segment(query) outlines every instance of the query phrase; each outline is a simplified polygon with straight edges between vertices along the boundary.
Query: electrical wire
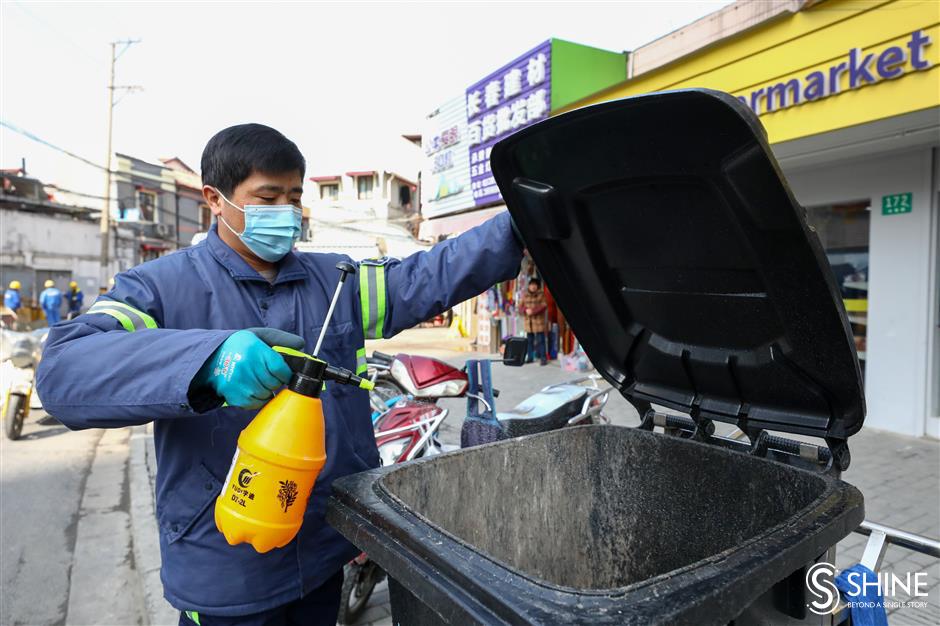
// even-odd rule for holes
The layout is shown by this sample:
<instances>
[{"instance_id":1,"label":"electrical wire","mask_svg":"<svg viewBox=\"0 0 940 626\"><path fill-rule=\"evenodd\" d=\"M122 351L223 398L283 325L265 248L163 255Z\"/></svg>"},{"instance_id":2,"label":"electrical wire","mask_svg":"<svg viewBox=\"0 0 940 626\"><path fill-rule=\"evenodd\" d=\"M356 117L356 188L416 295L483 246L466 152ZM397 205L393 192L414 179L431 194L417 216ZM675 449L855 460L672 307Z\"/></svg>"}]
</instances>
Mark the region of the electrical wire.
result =
<instances>
[{"instance_id":1,"label":"electrical wire","mask_svg":"<svg viewBox=\"0 0 940 626\"><path fill-rule=\"evenodd\" d=\"M41 144L82 162L101 171L108 172L108 168L58 146L8 121L0 119L0 125L31 140ZM111 174L118 174L112 169Z\"/></svg>"}]
</instances>

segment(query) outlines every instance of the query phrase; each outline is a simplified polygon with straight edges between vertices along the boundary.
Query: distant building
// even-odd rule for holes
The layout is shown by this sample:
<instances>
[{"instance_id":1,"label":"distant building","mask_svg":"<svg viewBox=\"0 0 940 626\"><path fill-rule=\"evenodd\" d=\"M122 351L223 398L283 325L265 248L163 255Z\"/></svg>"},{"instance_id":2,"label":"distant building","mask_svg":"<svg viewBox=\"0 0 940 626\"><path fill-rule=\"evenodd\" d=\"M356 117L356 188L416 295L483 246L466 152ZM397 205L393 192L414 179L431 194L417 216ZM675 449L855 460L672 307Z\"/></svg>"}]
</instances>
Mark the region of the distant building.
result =
<instances>
[{"instance_id":1,"label":"distant building","mask_svg":"<svg viewBox=\"0 0 940 626\"><path fill-rule=\"evenodd\" d=\"M189 245L194 235L208 230L212 222L212 215L209 206L205 203L202 193L202 185L201 176L178 157L160 159L174 181L179 220L176 222L177 238L181 246Z\"/></svg>"},{"instance_id":2,"label":"distant building","mask_svg":"<svg viewBox=\"0 0 940 626\"><path fill-rule=\"evenodd\" d=\"M112 218L134 230L140 238L143 260L148 260L188 245L196 233L207 229L211 215L201 197L201 180L198 174L177 157L163 159L161 164L154 164L126 154L116 153L116 161L113 196L117 203L111 207Z\"/></svg>"},{"instance_id":3,"label":"distant building","mask_svg":"<svg viewBox=\"0 0 940 626\"><path fill-rule=\"evenodd\" d=\"M347 254L357 259L386 256L403 256L427 246L414 239L420 219L419 188L419 169L421 152L416 142L420 142L420 136L401 136L377 148L373 155L347 167L310 176L309 181L314 183L313 198L305 202L309 210L305 225L307 243L299 244L298 249L309 251L332 251Z\"/></svg>"},{"instance_id":4,"label":"distant building","mask_svg":"<svg viewBox=\"0 0 940 626\"><path fill-rule=\"evenodd\" d=\"M373 169L369 170L350 171L340 174L311 176L309 180L317 184L317 195L309 205L313 210L320 207L341 208L357 213L362 217L405 223L418 213L417 182L417 172L404 175L396 171Z\"/></svg>"},{"instance_id":5,"label":"distant building","mask_svg":"<svg viewBox=\"0 0 940 626\"><path fill-rule=\"evenodd\" d=\"M20 280L22 298L27 309L21 317L29 322L31 309L34 317L38 317L37 300L45 280L53 280L60 289L65 290L69 282L75 280L90 298L89 305L99 289L100 239L99 222L100 210L68 203L90 197L61 190L52 185L45 185L37 179L16 175L5 170L2 174L2 189L0 195L0 281L4 288L13 280ZM134 266L142 260L137 235L131 230L120 225L111 232L109 273L113 275Z\"/></svg>"}]
</instances>

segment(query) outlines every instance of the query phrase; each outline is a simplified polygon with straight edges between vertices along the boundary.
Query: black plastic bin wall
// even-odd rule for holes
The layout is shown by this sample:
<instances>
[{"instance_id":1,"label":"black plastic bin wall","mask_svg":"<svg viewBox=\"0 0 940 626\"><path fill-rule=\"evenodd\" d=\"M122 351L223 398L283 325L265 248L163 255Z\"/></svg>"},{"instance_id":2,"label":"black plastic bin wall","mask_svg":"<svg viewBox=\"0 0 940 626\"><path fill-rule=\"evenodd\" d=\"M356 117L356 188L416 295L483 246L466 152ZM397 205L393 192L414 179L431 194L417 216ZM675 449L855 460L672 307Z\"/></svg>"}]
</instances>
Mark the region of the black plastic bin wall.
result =
<instances>
[{"instance_id":1,"label":"black plastic bin wall","mask_svg":"<svg viewBox=\"0 0 940 626\"><path fill-rule=\"evenodd\" d=\"M610 426L585 426L505 441L402 466L378 469L340 480L327 519L379 563L402 588L392 591L393 616L395 623L511 623L726 624L775 583L819 556L862 521L862 498L856 489L839 480L709 445L633 429Z\"/></svg>"},{"instance_id":2,"label":"black plastic bin wall","mask_svg":"<svg viewBox=\"0 0 940 626\"><path fill-rule=\"evenodd\" d=\"M643 96L577 110L524 129L497 144L492 153L493 173L540 272L599 372L645 415L653 404L681 412L693 419L696 432L679 437L638 429L603 426L566 428L337 479L326 519L389 573L394 622L402 624L531 623L699 624L789 623L807 618L802 573L864 519L862 494L837 477L849 462L847 439L863 425L864 409L860 372L844 309L820 247L775 164L757 119L732 97L715 92L694 90ZM828 468L802 462L800 453L769 449L782 441L765 437L770 431L814 436L832 449ZM736 424L757 445L733 444L712 435L713 420Z\"/></svg>"}]
</instances>

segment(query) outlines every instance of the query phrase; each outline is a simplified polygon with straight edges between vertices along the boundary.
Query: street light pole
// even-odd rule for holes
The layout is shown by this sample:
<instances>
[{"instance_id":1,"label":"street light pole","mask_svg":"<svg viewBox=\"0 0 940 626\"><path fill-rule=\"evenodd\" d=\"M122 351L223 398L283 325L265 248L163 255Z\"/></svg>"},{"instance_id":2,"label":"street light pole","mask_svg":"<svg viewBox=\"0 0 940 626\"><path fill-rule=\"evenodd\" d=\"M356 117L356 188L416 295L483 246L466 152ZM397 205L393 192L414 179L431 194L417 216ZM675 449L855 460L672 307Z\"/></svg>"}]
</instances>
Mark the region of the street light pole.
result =
<instances>
[{"instance_id":1,"label":"street light pole","mask_svg":"<svg viewBox=\"0 0 940 626\"><path fill-rule=\"evenodd\" d=\"M100 237L101 241L100 260L99 290L106 290L110 276L109 267L110 205L111 199L112 149L113 125L113 111L115 106L114 95L116 89L131 91L141 89L136 86L126 86L116 87L114 83L116 62L119 56L129 47L141 40L124 40L110 43L111 49L110 75L108 87L108 130L106 164L106 183L103 208L101 212L100 225ZM118 53L115 47L119 44L124 44L124 48Z\"/></svg>"}]
</instances>

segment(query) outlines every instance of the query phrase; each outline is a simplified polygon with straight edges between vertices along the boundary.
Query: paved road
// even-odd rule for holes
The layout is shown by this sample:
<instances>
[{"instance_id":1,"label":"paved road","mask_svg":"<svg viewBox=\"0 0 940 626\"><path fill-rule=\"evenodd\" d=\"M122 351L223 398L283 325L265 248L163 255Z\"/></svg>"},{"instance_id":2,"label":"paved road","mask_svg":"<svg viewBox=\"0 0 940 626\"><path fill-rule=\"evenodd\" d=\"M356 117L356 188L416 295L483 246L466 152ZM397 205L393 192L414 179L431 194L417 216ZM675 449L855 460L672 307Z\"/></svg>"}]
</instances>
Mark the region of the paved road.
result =
<instances>
[{"instance_id":1,"label":"paved road","mask_svg":"<svg viewBox=\"0 0 940 626\"><path fill-rule=\"evenodd\" d=\"M70 432L58 423L43 425L37 422L46 414L34 410L19 441L10 441L3 437L0 443L0 621L5 626L19 624L42 625L138 624L143 622L138 581L131 554L130 523L127 489L128 430Z\"/></svg>"},{"instance_id":2,"label":"paved road","mask_svg":"<svg viewBox=\"0 0 940 626\"><path fill-rule=\"evenodd\" d=\"M85 482L101 432L96 430L70 434L62 425L44 426L38 425L35 412L24 426L22 439L14 442L3 436L0 441L0 581L3 591L0 597L0 624L65 624L72 561L81 499Z\"/></svg>"}]
</instances>

